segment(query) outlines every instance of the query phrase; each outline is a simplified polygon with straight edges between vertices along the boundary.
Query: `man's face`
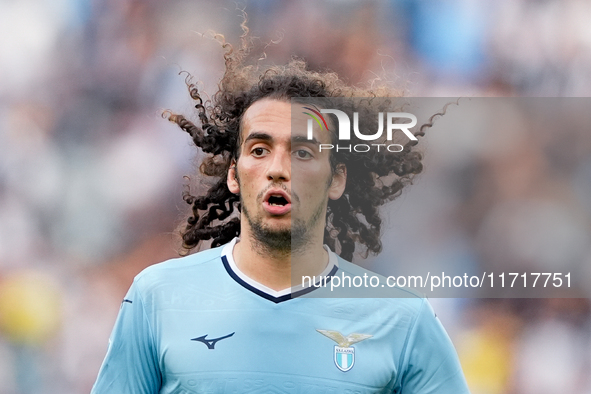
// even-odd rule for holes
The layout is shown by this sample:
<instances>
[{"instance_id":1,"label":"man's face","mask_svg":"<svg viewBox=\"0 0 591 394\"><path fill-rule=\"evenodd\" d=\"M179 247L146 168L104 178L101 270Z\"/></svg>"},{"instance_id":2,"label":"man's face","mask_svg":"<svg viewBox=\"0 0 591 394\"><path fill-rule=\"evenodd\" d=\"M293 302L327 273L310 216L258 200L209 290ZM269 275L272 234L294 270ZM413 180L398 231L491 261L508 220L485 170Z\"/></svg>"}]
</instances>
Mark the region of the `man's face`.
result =
<instances>
[{"instance_id":1,"label":"man's face","mask_svg":"<svg viewBox=\"0 0 591 394\"><path fill-rule=\"evenodd\" d=\"M330 165L328 151L318 152L318 143L330 143L330 137L326 131L315 130L316 141L307 141L306 136L307 117L302 113L306 110L294 110L294 117L292 122L292 107L289 102L272 99L263 99L251 105L243 115L240 140L240 155L235 168L231 168L228 174L228 186L233 193L239 193L242 201L243 223L249 226L250 233L260 242L268 248L286 252L302 247L314 237L323 235L328 198L338 199L345 190L346 172L342 169L333 176Z\"/></svg>"}]
</instances>

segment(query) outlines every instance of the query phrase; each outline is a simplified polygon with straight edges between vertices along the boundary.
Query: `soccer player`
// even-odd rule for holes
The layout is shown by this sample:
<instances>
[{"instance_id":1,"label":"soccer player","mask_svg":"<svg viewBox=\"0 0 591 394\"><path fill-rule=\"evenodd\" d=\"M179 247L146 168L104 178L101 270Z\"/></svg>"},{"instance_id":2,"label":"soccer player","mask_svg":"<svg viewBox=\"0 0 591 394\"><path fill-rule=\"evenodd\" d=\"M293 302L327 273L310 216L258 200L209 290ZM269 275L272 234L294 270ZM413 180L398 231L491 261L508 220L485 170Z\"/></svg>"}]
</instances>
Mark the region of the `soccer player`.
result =
<instances>
[{"instance_id":1,"label":"soccer player","mask_svg":"<svg viewBox=\"0 0 591 394\"><path fill-rule=\"evenodd\" d=\"M328 290L314 285L306 287L298 280L303 276L333 278L338 275L362 276L366 271L344 260L352 258L357 243L374 254L381 250L379 206L397 196L412 175L422 171L421 155L413 150L415 140L405 144L402 153L381 152L359 155L318 149L319 144L334 143L334 121L314 129L314 139L306 138L307 104L291 104L292 97L326 98L384 96L387 90L367 91L346 86L335 74L308 72L303 61L293 61L283 67L260 68L244 66L242 52L226 52L226 71L211 103L204 103L197 88L189 82L189 90L198 110L199 125L178 114L168 118L190 134L196 146L209 155L199 167L204 177L217 179L204 196L183 196L193 209L182 232L184 254L210 238L213 248L146 268L136 277L122 304L110 341L108 350L92 393L439 393L460 394L468 391L453 345L426 299L402 289L395 289L396 298L342 298L310 297ZM377 119L370 113L362 119Z\"/></svg>"}]
</instances>

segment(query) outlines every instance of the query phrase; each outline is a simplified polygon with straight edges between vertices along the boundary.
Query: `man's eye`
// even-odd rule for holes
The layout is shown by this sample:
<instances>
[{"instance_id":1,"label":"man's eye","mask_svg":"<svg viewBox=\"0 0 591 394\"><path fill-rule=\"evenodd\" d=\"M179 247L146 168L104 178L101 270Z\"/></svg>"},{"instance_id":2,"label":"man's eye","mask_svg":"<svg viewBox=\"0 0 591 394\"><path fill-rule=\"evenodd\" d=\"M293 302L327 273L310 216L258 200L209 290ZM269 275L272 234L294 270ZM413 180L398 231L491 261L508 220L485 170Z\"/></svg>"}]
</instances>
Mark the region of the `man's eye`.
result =
<instances>
[{"instance_id":1,"label":"man's eye","mask_svg":"<svg viewBox=\"0 0 591 394\"><path fill-rule=\"evenodd\" d=\"M252 150L251 154L256 157L260 157L265 155L266 151L266 149L262 148L259 147Z\"/></svg>"},{"instance_id":2,"label":"man's eye","mask_svg":"<svg viewBox=\"0 0 591 394\"><path fill-rule=\"evenodd\" d=\"M303 150L301 149L294 152L297 158L303 159L307 159L312 157L311 153L306 150Z\"/></svg>"}]
</instances>

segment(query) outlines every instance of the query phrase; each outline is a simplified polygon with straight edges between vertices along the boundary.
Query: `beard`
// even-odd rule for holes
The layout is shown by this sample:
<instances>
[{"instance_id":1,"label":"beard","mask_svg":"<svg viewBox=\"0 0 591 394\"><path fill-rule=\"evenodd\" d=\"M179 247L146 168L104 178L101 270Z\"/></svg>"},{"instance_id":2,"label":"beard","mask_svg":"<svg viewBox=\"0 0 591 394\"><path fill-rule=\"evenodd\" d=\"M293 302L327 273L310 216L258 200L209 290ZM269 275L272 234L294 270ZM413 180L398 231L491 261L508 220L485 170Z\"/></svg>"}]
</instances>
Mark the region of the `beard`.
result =
<instances>
[{"instance_id":1,"label":"beard","mask_svg":"<svg viewBox=\"0 0 591 394\"><path fill-rule=\"evenodd\" d=\"M252 217L243 202L241 202L242 210L247 221L252 231L252 235L256 244L266 253L288 255L300 251L305 250L305 246L311 242L311 235L308 230L313 228L318 222L323 211L323 205L320 204L308 221L297 218L292 218L291 226L287 228L274 229L263 223L261 217ZM297 196L293 193L294 201L298 200Z\"/></svg>"},{"instance_id":2,"label":"beard","mask_svg":"<svg viewBox=\"0 0 591 394\"><path fill-rule=\"evenodd\" d=\"M311 237L309 230L313 228L318 222L326 205L321 203L317 206L313 214L307 222L300 218L292 218L290 228L274 229L263 223L261 216L253 217L248 210L240 194L241 209L250 227L254 243L260 248L262 252L269 254L281 254L286 256L304 250L306 245L310 243ZM282 184L279 185L289 194L298 206L300 201L298 195L294 192L290 191ZM254 201L260 202L262 199L266 190L262 190ZM237 168L235 174L235 178L240 186L240 180ZM330 184L328 181L327 188Z\"/></svg>"}]
</instances>

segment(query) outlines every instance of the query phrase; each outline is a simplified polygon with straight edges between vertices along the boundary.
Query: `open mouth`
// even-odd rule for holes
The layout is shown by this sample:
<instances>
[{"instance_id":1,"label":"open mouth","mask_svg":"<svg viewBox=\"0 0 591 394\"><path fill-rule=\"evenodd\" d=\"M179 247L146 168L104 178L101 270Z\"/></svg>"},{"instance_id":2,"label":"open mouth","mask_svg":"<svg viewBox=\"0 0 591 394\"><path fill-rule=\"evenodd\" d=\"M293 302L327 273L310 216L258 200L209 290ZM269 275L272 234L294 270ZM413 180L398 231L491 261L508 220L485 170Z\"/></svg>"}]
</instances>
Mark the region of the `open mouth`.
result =
<instances>
[{"instance_id":1,"label":"open mouth","mask_svg":"<svg viewBox=\"0 0 591 394\"><path fill-rule=\"evenodd\" d=\"M280 195L272 195L268 198L268 202L270 206L284 206L288 204L288 203L287 199Z\"/></svg>"},{"instance_id":2,"label":"open mouth","mask_svg":"<svg viewBox=\"0 0 591 394\"><path fill-rule=\"evenodd\" d=\"M266 195L263 202L263 206L266 211L270 214L280 216L287 214L291 211L291 203L289 195L285 192L281 190L269 190Z\"/></svg>"}]
</instances>

